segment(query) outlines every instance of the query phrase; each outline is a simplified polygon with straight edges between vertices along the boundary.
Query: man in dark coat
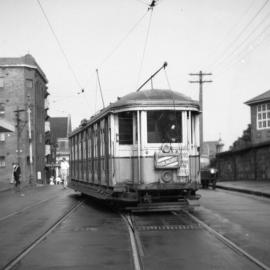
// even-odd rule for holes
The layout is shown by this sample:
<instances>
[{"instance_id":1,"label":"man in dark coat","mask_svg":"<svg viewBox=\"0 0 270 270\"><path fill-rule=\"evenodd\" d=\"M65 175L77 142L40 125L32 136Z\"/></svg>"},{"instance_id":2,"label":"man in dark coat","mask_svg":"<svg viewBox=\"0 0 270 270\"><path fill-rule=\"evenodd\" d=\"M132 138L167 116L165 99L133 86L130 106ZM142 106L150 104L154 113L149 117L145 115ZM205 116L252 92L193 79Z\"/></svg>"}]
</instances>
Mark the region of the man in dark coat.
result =
<instances>
[{"instance_id":1,"label":"man in dark coat","mask_svg":"<svg viewBox=\"0 0 270 270\"><path fill-rule=\"evenodd\" d=\"M18 191L20 191L20 185L21 169L19 163L16 163L14 166L13 170L13 174L15 183L15 189Z\"/></svg>"}]
</instances>

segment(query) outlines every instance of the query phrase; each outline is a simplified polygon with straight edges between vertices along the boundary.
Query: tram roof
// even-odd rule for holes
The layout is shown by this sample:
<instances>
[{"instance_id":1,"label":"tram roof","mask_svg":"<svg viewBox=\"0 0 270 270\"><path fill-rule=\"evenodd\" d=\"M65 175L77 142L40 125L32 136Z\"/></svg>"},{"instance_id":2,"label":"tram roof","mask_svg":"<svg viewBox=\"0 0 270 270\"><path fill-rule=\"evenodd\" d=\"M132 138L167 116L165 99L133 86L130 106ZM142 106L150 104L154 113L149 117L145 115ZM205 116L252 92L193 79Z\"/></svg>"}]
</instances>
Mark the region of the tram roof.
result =
<instances>
[{"instance_id":1,"label":"tram roof","mask_svg":"<svg viewBox=\"0 0 270 270\"><path fill-rule=\"evenodd\" d=\"M135 106L140 105L140 106L173 105L182 105L199 107L198 102L185 95L181 93L169 90L159 89L152 89L150 90L144 90L137 92L133 92L126 95L120 98L115 102L110 104L108 108L113 109L120 108L118 107Z\"/></svg>"},{"instance_id":2,"label":"tram roof","mask_svg":"<svg viewBox=\"0 0 270 270\"><path fill-rule=\"evenodd\" d=\"M199 102L194 100L187 96L181 93L170 90L162 89L152 89L148 90L142 90L138 92L133 92L126 95L122 97L118 97L117 101L114 102L100 111L95 115L90 118L85 124L86 125L94 122L109 112L113 112L114 111L122 108L143 107L165 107L180 106L191 107L199 110ZM71 133L78 131L80 127Z\"/></svg>"}]
</instances>

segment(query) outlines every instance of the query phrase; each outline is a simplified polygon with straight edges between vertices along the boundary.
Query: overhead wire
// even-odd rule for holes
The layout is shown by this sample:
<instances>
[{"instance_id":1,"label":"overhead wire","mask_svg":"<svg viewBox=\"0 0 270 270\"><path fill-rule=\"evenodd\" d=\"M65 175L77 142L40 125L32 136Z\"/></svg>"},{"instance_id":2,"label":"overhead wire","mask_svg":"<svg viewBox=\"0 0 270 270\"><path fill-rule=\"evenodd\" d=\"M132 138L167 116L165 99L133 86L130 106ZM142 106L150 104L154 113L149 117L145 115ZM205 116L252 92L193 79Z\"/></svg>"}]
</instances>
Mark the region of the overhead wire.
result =
<instances>
[{"instance_id":1,"label":"overhead wire","mask_svg":"<svg viewBox=\"0 0 270 270\"><path fill-rule=\"evenodd\" d=\"M113 56L113 55L121 46L124 42L129 36L137 27L145 17L147 15L148 11L144 13L142 17L140 17L140 18L130 29L127 33L114 47L101 62L99 66L103 65L109 58Z\"/></svg>"},{"instance_id":2,"label":"overhead wire","mask_svg":"<svg viewBox=\"0 0 270 270\"><path fill-rule=\"evenodd\" d=\"M141 61L139 69L137 81L137 86L139 83L140 79L143 66L145 55L147 45L149 37L151 24L152 20L153 8L151 8L147 9L151 11L147 29L146 36L144 44L143 52Z\"/></svg>"},{"instance_id":3,"label":"overhead wire","mask_svg":"<svg viewBox=\"0 0 270 270\"><path fill-rule=\"evenodd\" d=\"M217 66L221 64L226 58L228 54L234 46L243 35L250 26L260 14L264 9L269 2L269 0L265 0L261 7L257 11L254 15L248 22L240 32L235 39L232 40L222 52L220 55L222 55L221 59L219 59L214 63L210 65L211 70L212 69Z\"/></svg>"},{"instance_id":4,"label":"overhead wire","mask_svg":"<svg viewBox=\"0 0 270 270\"><path fill-rule=\"evenodd\" d=\"M129 30L126 35L123 36L116 44L113 48L103 59L98 66L99 68L96 68L96 69L100 69L100 66L101 67L110 59L123 44L128 38L135 30L140 24L146 16L148 12L148 9L135 23ZM89 79L85 87L87 88L89 83ZM96 74L96 70L95 71Z\"/></svg>"},{"instance_id":5,"label":"overhead wire","mask_svg":"<svg viewBox=\"0 0 270 270\"><path fill-rule=\"evenodd\" d=\"M265 32L270 29L270 22L254 39L257 43L250 46L248 45L246 46L246 50L242 52L239 56L232 61L228 63L228 64L217 69L217 73L221 71L221 70L226 71L227 71L231 68L236 64L242 59L247 57L250 53L254 52L258 47L262 45L262 42L266 39L264 38L261 38L262 37ZM270 36L270 34L268 34L268 35L266 38L267 40Z\"/></svg>"},{"instance_id":6,"label":"overhead wire","mask_svg":"<svg viewBox=\"0 0 270 270\"><path fill-rule=\"evenodd\" d=\"M214 47L216 52L214 54L215 56L219 57L219 53L223 46L225 41L226 41L228 36L231 35L232 32L239 27L244 18L245 18L246 14L248 14L254 4L254 0L252 0L252 1L245 10L239 17L240 17L240 19L230 27L228 31L226 31L224 35L222 37L216 44ZM213 55L213 53L211 50L207 55L205 59L209 59L211 55L212 57Z\"/></svg>"},{"instance_id":7,"label":"overhead wire","mask_svg":"<svg viewBox=\"0 0 270 270\"><path fill-rule=\"evenodd\" d=\"M62 46L60 41L56 34L56 33L53 28L52 24L51 24L49 19L40 1L41 0L36 0L42 12L53 35L63 56L67 64L67 65L71 72L81 92L83 89L79 80L69 60L65 51Z\"/></svg>"},{"instance_id":8,"label":"overhead wire","mask_svg":"<svg viewBox=\"0 0 270 270\"><path fill-rule=\"evenodd\" d=\"M252 31L231 53L228 57L228 58L231 57L236 54L239 49L245 45L248 47L250 46L250 43L246 44L249 39L251 38L254 33L269 17L270 13L268 13L264 20L259 23ZM254 41L258 41L261 35L262 36L270 27L270 22L269 25L268 23L264 29L258 34L260 35L255 36L255 37L251 43ZM222 65L221 67L218 67L218 69L222 69ZM251 45L252 47L255 45ZM238 57L236 60L238 61ZM230 64L232 61L229 63Z\"/></svg>"}]
</instances>

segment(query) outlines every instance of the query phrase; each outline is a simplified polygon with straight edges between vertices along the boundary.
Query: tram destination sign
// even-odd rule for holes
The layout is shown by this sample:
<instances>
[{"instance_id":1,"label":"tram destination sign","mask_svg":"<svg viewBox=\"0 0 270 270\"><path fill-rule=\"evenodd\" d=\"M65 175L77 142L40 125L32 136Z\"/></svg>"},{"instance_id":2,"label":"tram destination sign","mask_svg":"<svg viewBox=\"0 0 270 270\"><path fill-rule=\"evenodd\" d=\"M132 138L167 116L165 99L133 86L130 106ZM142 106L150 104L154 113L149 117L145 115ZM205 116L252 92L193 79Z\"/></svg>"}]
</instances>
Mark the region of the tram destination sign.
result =
<instances>
[{"instance_id":1,"label":"tram destination sign","mask_svg":"<svg viewBox=\"0 0 270 270\"><path fill-rule=\"evenodd\" d=\"M165 154L161 153L163 154L156 154L155 157L155 167L160 169L169 168L179 168L179 155L177 154Z\"/></svg>"},{"instance_id":2,"label":"tram destination sign","mask_svg":"<svg viewBox=\"0 0 270 270\"><path fill-rule=\"evenodd\" d=\"M177 153L163 154L165 153L156 153L155 158L155 168L160 169L178 169L178 175L181 176L185 176L189 175L189 158L188 151L182 151L181 154Z\"/></svg>"}]
</instances>

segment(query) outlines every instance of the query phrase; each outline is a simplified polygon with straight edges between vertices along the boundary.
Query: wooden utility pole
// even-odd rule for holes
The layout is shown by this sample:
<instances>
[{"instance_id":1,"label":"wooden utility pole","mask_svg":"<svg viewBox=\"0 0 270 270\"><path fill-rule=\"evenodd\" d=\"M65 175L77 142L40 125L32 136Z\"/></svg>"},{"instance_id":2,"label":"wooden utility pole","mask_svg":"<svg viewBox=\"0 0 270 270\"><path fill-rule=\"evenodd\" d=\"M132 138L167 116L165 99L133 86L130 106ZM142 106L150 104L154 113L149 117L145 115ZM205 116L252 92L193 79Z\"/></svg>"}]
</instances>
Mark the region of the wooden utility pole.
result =
<instances>
[{"instance_id":1,"label":"wooden utility pole","mask_svg":"<svg viewBox=\"0 0 270 270\"><path fill-rule=\"evenodd\" d=\"M33 184L33 154L32 137L31 119L31 109L30 98L29 98L27 107L28 123L28 129L29 147L29 153L30 169L29 184Z\"/></svg>"},{"instance_id":2,"label":"wooden utility pole","mask_svg":"<svg viewBox=\"0 0 270 270\"><path fill-rule=\"evenodd\" d=\"M202 151L203 143L203 84L206 83L210 83L213 81L211 80L203 80L203 76L208 76L213 74L211 73L204 73L201 71L198 72L200 73L191 73L188 75L193 76L199 76L199 80L193 81L188 81L191 83L199 83L199 101L201 113L200 116L200 147Z\"/></svg>"},{"instance_id":3,"label":"wooden utility pole","mask_svg":"<svg viewBox=\"0 0 270 270\"><path fill-rule=\"evenodd\" d=\"M21 112L25 112L25 110L23 109L19 109L17 106L17 110L14 111L16 119L17 138L17 161L20 165L21 160L20 155L20 150L21 152L20 145L21 129L20 124L22 120L21 121L20 114Z\"/></svg>"}]
</instances>

